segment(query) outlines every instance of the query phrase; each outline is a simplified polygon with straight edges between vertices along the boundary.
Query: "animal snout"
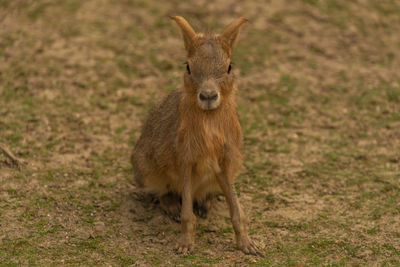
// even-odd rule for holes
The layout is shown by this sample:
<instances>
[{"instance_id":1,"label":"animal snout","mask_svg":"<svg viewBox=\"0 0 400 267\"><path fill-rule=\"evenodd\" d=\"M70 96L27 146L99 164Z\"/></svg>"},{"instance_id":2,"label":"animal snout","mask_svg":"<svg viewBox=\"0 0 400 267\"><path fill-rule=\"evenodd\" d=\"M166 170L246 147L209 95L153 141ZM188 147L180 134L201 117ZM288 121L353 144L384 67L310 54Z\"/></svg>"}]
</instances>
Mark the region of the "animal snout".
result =
<instances>
[{"instance_id":1,"label":"animal snout","mask_svg":"<svg viewBox=\"0 0 400 267\"><path fill-rule=\"evenodd\" d=\"M215 82L211 80L206 80L203 84L200 89L197 96L197 101L200 108L204 110L211 110L216 109L219 105L221 101L221 97L219 91L217 90L217 86Z\"/></svg>"},{"instance_id":2,"label":"animal snout","mask_svg":"<svg viewBox=\"0 0 400 267\"><path fill-rule=\"evenodd\" d=\"M214 101L218 99L218 93L215 91L206 91L204 92L200 92L199 95L199 99L202 101Z\"/></svg>"}]
</instances>

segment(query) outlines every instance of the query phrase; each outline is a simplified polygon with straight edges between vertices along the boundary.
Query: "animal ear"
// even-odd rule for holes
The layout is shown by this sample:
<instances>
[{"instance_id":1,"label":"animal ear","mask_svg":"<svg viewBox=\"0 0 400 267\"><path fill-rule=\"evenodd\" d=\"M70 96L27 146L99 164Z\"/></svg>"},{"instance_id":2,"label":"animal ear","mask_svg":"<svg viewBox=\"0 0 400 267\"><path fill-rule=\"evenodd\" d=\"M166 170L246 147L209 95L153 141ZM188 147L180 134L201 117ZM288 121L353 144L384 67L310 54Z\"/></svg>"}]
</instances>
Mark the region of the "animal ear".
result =
<instances>
[{"instance_id":1,"label":"animal ear","mask_svg":"<svg viewBox=\"0 0 400 267\"><path fill-rule=\"evenodd\" d=\"M184 42L185 48L188 52L192 49L193 45L193 41L196 35L196 34L192 27L191 26L183 17L179 16L170 16L170 18L174 20L180 28L182 33Z\"/></svg>"},{"instance_id":2,"label":"animal ear","mask_svg":"<svg viewBox=\"0 0 400 267\"><path fill-rule=\"evenodd\" d=\"M222 34L222 38L226 41L229 46L231 51L235 48L237 41L237 37L239 33L242 25L249 21L245 18L244 17L240 17L227 26L227 27Z\"/></svg>"}]
</instances>

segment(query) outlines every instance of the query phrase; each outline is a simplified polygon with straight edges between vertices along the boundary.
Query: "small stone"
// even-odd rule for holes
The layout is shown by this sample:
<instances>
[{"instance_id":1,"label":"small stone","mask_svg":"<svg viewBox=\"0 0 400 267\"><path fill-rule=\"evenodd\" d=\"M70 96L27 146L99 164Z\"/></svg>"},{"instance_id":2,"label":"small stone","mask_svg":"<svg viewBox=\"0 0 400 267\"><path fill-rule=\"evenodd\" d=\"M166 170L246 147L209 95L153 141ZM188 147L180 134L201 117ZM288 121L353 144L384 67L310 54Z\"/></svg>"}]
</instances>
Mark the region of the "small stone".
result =
<instances>
[{"instance_id":1,"label":"small stone","mask_svg":"<svg viewBox=\"0 0 400 267\"><path fill-rule=\"evenodd\" d=\"M106 227L104 223L100 221L99 222L95 222L94 224L94 228L96 232L96 233L101 234L101 235L105 233L106 229Z\"/></svg>"}]
</instances>

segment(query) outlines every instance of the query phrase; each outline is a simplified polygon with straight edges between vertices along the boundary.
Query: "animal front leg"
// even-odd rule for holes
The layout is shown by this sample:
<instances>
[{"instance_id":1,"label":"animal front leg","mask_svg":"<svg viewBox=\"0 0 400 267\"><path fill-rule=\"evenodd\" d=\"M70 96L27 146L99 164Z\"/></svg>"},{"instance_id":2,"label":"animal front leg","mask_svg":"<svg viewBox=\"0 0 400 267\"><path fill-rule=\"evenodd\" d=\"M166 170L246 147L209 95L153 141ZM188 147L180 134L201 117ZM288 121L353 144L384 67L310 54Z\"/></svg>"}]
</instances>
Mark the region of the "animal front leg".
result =
<instances>
[{"instance_id":1,"label":"animal front leg","mask_svg":"<svg viewBox=\"0 0 400 267\"><path fill-rule=\"evenodd\" d=\"M247 230L247 220L238 200L235 189L233 184L229 183L228 177L224 174L218 175L218 181L221 188L224 194L229 207L230 214L233 226L235 233L235 237L238 248L247 254L257 254L261 255L258 248L250 238L249 238Z\"/></svg>"},{"instance_id":2,"label":"animal front leg","mask_svg":"<svg viewBox=\"0 0 400 267\"><path fill-rule=\"evenodd\" d=\"M191 169L187 168L184 172L183 186L182 195L181 223L181 232L176 249L177 252L185 254L188 252L192 252L194 248L194 230L196 221L196 217L193 213L193 203L192 188L192 184Z\"/></svg>"}]
</instances>

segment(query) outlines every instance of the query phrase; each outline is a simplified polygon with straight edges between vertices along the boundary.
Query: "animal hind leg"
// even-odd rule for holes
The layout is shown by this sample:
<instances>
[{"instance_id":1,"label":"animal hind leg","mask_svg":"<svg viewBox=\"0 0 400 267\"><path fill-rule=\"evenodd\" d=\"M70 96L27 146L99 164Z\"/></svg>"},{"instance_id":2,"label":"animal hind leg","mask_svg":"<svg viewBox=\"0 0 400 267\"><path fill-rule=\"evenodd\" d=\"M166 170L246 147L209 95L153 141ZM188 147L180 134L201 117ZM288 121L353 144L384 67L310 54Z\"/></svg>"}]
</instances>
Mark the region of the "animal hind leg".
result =
<instances>
[{"instance_id":1,"label":"animal hind leg","mask_svg":"<svg viewBox=\"0 0 400 267\"><path fill-rule=\"evenodd\" d=\"M209 195L203 200L197 201L194 201L194 207L193 205L195 215L199 217L204 219L207 218L207 217L212 205L212 200L214 197L214 195Z\"/></svg>"},{"instance_id":2,"label":"animal hind leg","mask_svg":"<svg viewBox=\"0 0 400 267\"><path fill-rule=\"evenodd\" d=\"M161 209L172 219L177 222L180 222L181 204L181 199L179 195L175 193L171 192L170 192L166 194L165 194L159 198L160 204Z\"/></svg>"}]
</instances>

